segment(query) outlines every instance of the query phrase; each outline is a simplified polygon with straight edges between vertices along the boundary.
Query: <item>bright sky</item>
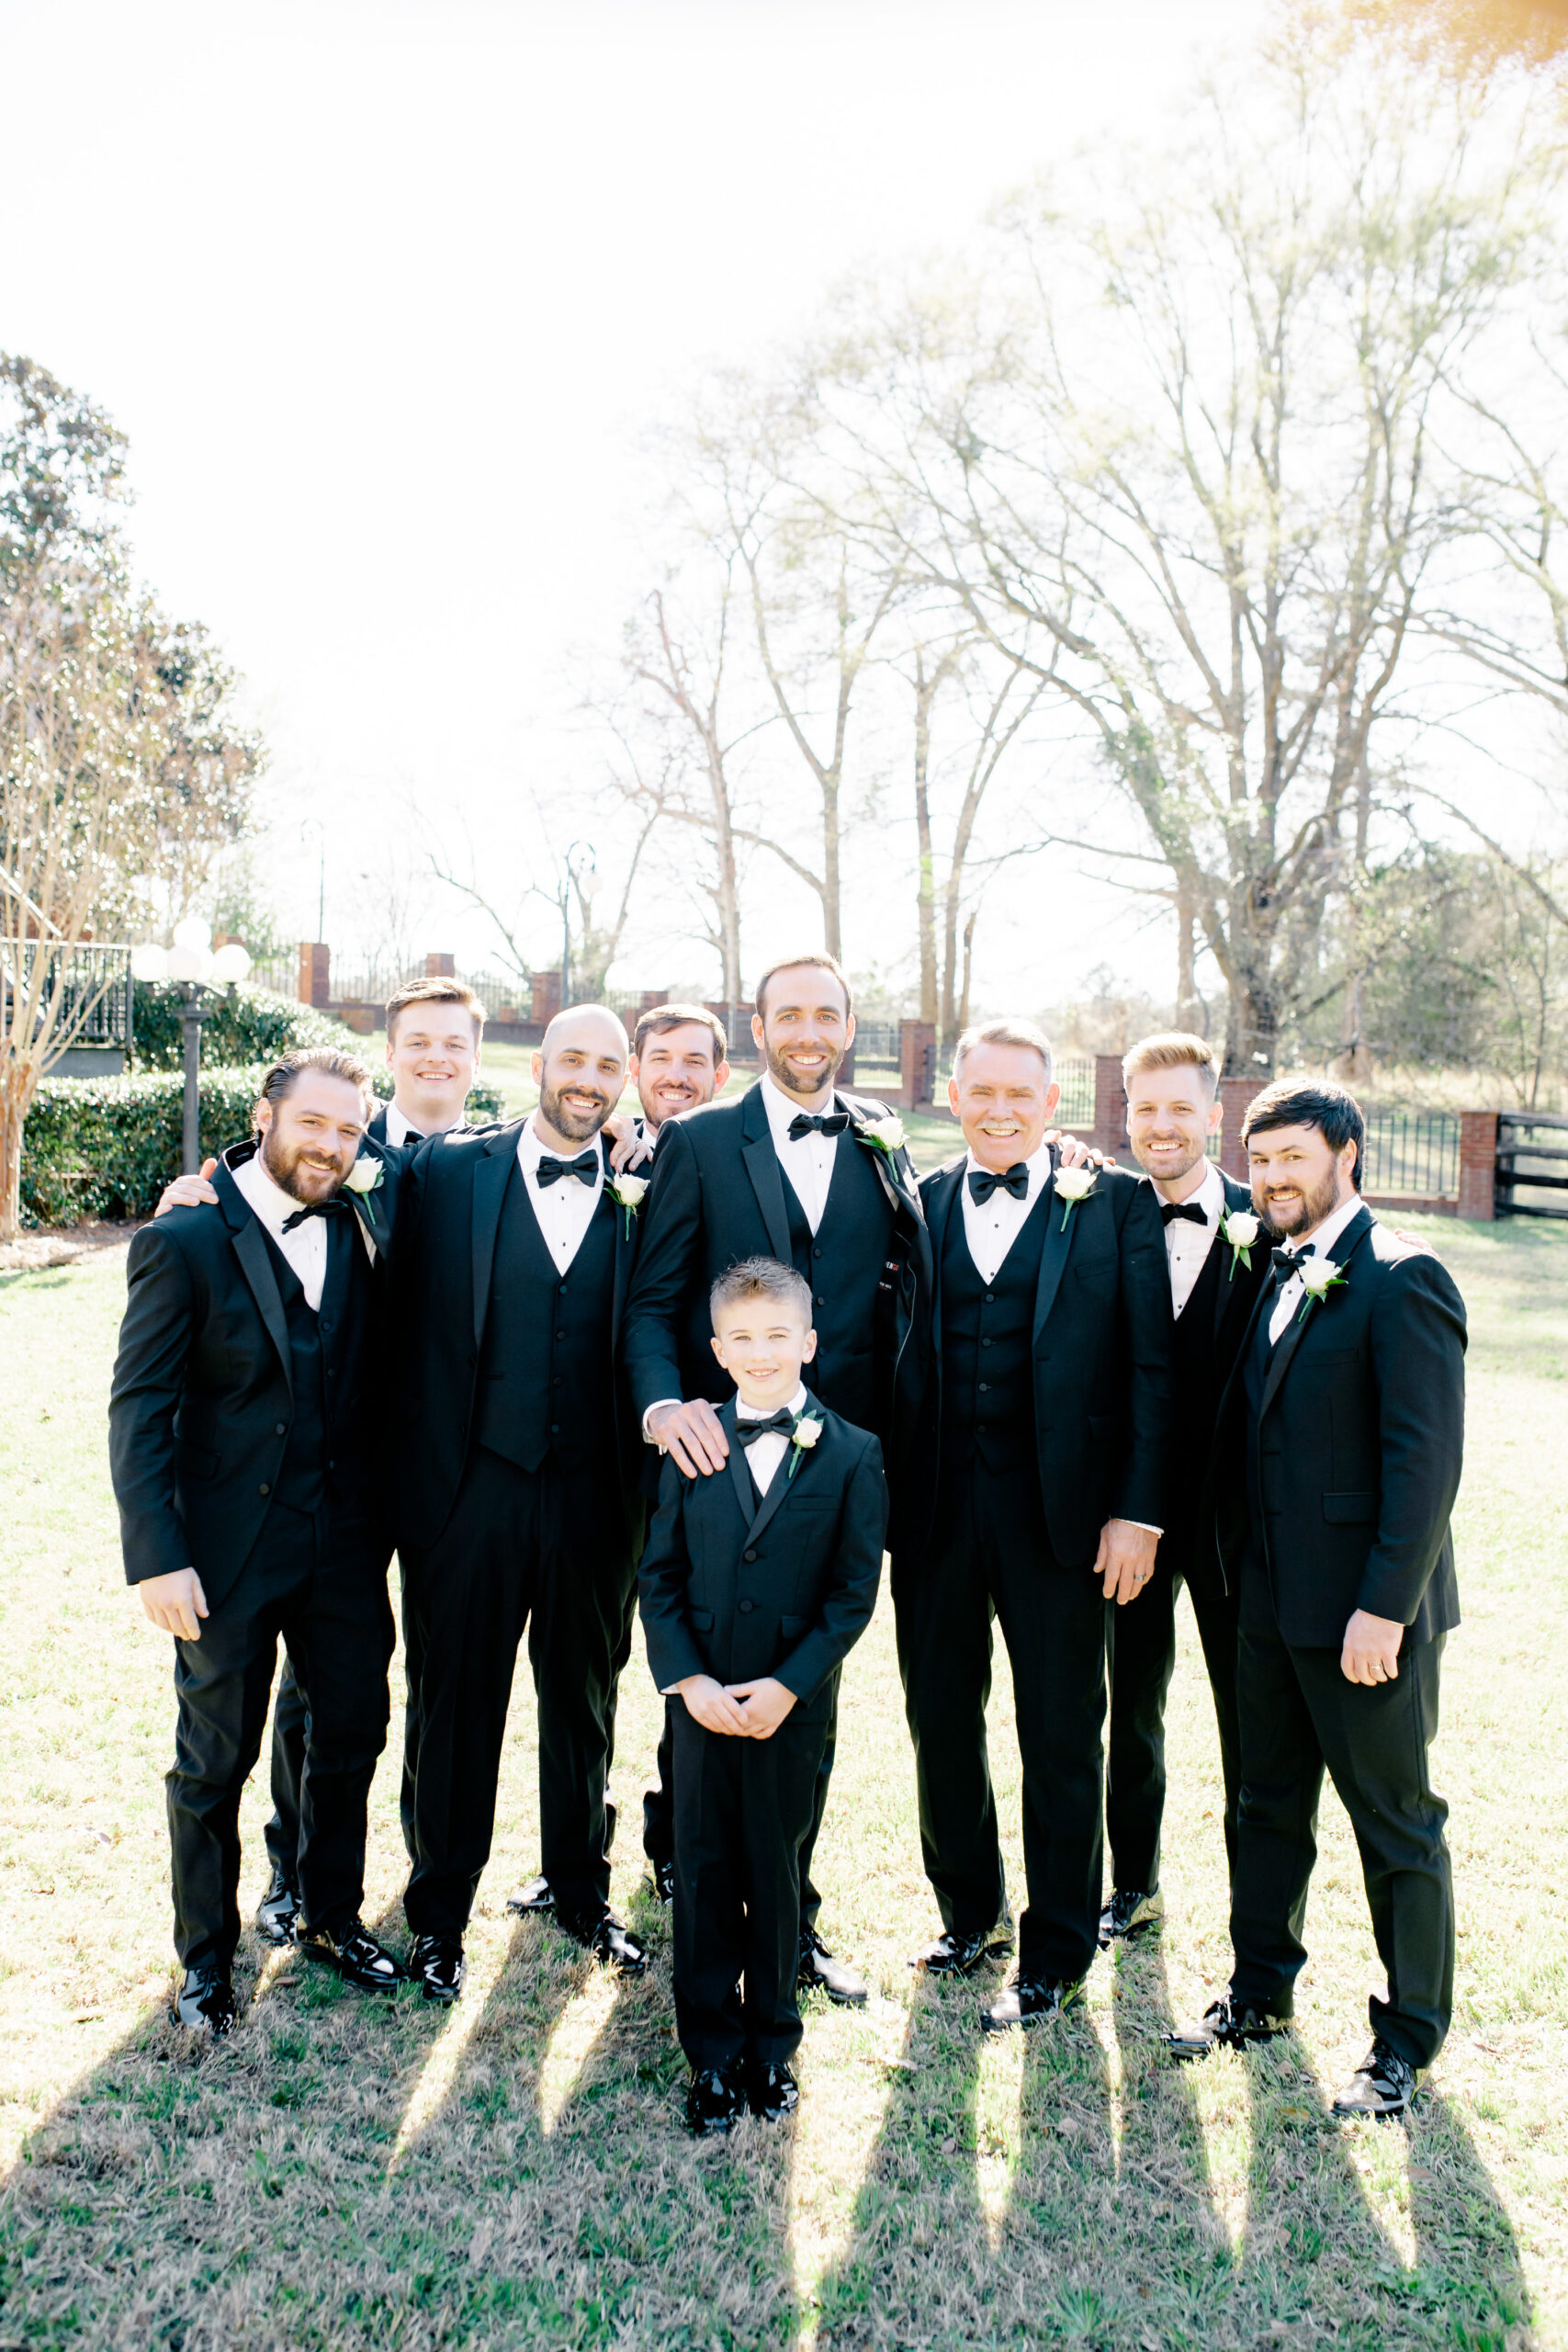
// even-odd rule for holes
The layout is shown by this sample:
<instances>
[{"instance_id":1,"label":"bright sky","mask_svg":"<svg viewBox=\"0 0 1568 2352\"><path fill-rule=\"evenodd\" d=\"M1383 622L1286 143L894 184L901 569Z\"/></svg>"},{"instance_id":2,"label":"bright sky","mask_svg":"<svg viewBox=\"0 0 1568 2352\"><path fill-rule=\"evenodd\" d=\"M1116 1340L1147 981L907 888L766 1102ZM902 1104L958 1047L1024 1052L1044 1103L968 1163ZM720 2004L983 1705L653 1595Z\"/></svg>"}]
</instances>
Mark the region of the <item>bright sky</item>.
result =
<instances>
[{"instance_id":1,"label":"bright sky","mask_svg":"<svg viewBox=\"0 0 1568 2352\"><path fill-rule=\"evenodd\" d=\"M330 833L326 933L342 941L352 918L351 876L377 864L407 791L429 811L513 808L559 747L578 647L610 644L646 579L644 422L709 360L745 358L807 320L820 290L853 262L915 254L962 237L996 193L1109 124L1134 142L1167 119L1199 59L1249 40L1263 0L412 0L75 4L0 0L0 51L9 88L0 345L27 353L104 404L130 435L138 563L168 610L205 619L240 671L273 747L280 902L302 933L315 929L313 854L300 850L299 818L321 815ZM1098 961L1102 921L1077 905L1054 944Z\"/></svg>"}]
</instances>

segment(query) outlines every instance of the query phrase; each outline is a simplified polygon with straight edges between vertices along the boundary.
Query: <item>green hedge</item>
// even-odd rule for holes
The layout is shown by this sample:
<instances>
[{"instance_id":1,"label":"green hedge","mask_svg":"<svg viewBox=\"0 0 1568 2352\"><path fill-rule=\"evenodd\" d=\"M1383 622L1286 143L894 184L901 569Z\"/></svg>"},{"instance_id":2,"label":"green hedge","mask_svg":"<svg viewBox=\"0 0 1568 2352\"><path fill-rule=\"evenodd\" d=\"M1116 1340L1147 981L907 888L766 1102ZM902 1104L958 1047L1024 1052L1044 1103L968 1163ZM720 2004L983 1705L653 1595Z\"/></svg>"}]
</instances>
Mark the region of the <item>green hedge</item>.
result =
<instances>
[{"instance_id":1,"label":"green hedge","mask_svg":"<svg viewBox=\"0 0 1568 2352\"><path fill-rule=\"evenodd\" d=\"M150 1216L164 1184L180 1170L183 1125L183 1077L158 1072L105 1080L43 1080L28 1116L23 1139L20 1199L24 1224L68 1225L85 1219ZM199 1136L203 1153L214 1153L246 1136L266 1063L242 1069L204 1068L200 1087ZM467 1112L474 1122L500 1118L501 1100L491 1088L475 1087ZM376 1073L377 1091L386 1099L391 1092L390 1076L384 1069Z\"/></svg>"},{"instance_id":2,"label":"green hedge","mask_svg":"<svg viewBox=\"0 0 1568 2352\"><path fill-rule=\"evenodd\" d=\"M225 992L218 993L201 1032L203 1059L216 1069L235 1069L265 1062L291 1047L330 1044L352 1051L364 1043L333 1017L291 999L264 991L239 991L231 1002ZM132 1031L134 1066L139 1071L182 1070L184 1051L180 991L174 985L134 982L133 987Z\"/></svg>"}]
</instances>

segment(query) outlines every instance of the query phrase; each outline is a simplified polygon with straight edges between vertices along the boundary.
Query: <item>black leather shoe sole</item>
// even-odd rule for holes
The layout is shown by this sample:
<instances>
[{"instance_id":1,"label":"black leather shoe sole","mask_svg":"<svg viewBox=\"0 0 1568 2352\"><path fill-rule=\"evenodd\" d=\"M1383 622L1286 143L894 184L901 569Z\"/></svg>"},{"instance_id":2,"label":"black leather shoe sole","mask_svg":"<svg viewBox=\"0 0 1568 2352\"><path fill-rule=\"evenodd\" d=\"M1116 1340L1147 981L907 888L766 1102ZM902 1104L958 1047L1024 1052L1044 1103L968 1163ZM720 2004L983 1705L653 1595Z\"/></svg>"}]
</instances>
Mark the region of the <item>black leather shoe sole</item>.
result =
<instances>
[{"instance_id":1,"label":"black leather shoe sole","mask_svg":"<svg viewBox=\"0 0 1568 2352\"><path fill-rule=\"evenodd\" d=\"M555 1912L556 1902L547 1880L541 1875L506 1898L506 1909L517 1915L526 1917L547 1915Z\"/></svg>"}]
</instances>

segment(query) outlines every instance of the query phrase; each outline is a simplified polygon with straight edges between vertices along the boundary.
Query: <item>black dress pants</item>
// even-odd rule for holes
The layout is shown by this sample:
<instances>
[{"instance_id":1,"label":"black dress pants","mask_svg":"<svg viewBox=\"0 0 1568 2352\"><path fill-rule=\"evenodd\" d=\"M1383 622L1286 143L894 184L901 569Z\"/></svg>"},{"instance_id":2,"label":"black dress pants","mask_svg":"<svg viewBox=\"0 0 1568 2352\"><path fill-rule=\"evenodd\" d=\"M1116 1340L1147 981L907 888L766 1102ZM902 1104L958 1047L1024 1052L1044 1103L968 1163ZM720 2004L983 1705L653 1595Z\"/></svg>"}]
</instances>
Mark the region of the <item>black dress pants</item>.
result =
<instances>
[{"instance_id":1,"label":"black dress pants","mask_svg":"<svg viewBox=\"0 0 1568 2352\"><path fill-rule=\"evenodd\" d=\"M270 1772L273 1812L265 1826L265 1836L271 1863L289 1886L298 1891L302 1781L308 1734L308 1706L292 1666L286 1658L274 1702ZM405 1845L412 1860L413 1741L417 1724L416 1669L409 1641L407 1610L403 1613L405 1686L404 1733L400 1807Z\"/></svg>"},{"instance_id":2,"label":"black dress pants","mask_svg":"<svg viewBox=\"0 0 1568 2352\"><path fill-rule=\"evenodd\" d=\"M615 1668L635 1570L617 1480L590 1472L567 1474L551 1461L532 1474L482 1447L470 1459L448 1522L433 1546L403 1549L405 1615L417 1671L418 1716L412 1806L412 1861L404 1910L414 1933L463 1934L491 1849L500 1765L517 1652L525 1630L537 1699L542 1867L560 1908L600 1913L607 1906L609 1887L604 1789L614 1745Z\"/></svg>"},{"instance_id":3,"label":"black dress pants","mask_svg":"<svg viewBox=\"0 0 1568 2352\"><path fill-rule=\"evenodd\" d=\"M646 1857L654 1865L671 1862L674 1857L673 1753L672 1709L676 1702L667 1702L665 1720L657 1752L657 1783L644 1793L643 1842ZM810 1822L799 1853L800 1911L799 1932L803 1938L815 1928L822 1896L811 1877L811 1864L828 1799L833 1766L836 1738L837 1689L835 1685L831 1713L827 1724Z\"/></svg>"},{"instance_id":4,"label":"black dress pants","mask_svg":"<svg viewBox=\"0 0 1568 2352\"><path fill-rule=\"evenodd\" d=\"M678 1698L671 1706L674 1812L673 1976L677 2032L693 2067L728 2067L748 2052L761 2064L786 2064L803 2034L796 1989L800 1910L799 1852L812 1824L827 1724L788 1718L767 1741L709 1733L696 1723Z\"/></svg>"},{"instance_id":5,"label":"black dress pants","mask_svg":"<svg viewBox=\"0 0 1568 2352\"><path fill-rule=\"evenodd\" d=\"M1224 1790L1224 1826L1228 1868L1234 1875L1240 1776L1236 1691L1237 1595L1226 1591L1217 1573L1194 1579L1184 1577L1185 1554L1179 1545L1168 1551L1169 1536L1162 1537L1152 1578L1136 1599L1123 1606L1106 1603L1109 1707L1106 1826L1113 1888L1150 1893L1159 1885L1161 1828L1167 1785L1164 1718L1176 1658L1176 1603L1184 1581L1191 1600L1213 1700Z\"/></svg>"},{"instance_id":6,"label":"black dress pants","mask_svg":"<svg viewBox=\"0 0 1568 2352\"><path fill-rule=\"evenodd\" d=\"M1446 2037L1453 2001L1454 1922L1450 1864L1444 1831L1448 1807L1429 1785L1428 1748L1438 1726L1441 1637L1403 1650L1397 1680L1375 1686L1352 1685L1341 1672L1339 1650L1291 1647L1275 1629L1254 1624L1251 1608L1240 1634L1238 1667L1242 1781L1232 1914L1235 1995L1283 2016L1292 2013L1294 1984L1307 1955L1302 1939L1325 1767L1350 1818L1360 1856L1377 1948L1387 1974L1388 1997L1370 2000L1370 2022L1413 2067L1428 2066Z\"/></svg>"},{"instance_id":7,"label":"black dress pants","mask_svg":"<svg viewBox=\"0 0 1568 2352\"><path fill-rule=\"evenodd\" d=\"M999 1622L1010 1661L1023 1773L1023 1840L1029 1903L1019 1927L1019 1964L1025 1973L1076 1978L1086 1973L1096 1952L1101 1894L1101 1735L1105 1713L1104 1608L1100 1584L1089 1566L1068 1569L1056 1561L1047 1535L1035 1467L989 1474L977 1467L950 1476L944 1464L931 1539L923 1553L895 1559L893 1585L900 1668L915 1753L922 1851L945 1929L962 1936L987 1930L1006 1910L1004 1876L987 1747L985 1710L991 1688L992 1615Z\"/></svg>"},{"instance_id":8,"label":"black dress pants","mask_svg":"<svg viewBox=\"0 0 1568 2352\"><path fill-rule=\"evenodd\" d=\"M299 1513L275 1500L239 1579L203 1623L198 1642L175 1642L175 1677L178 1708L175 1762L166 1778L177 1953L186 1967L212 1959L227 1969L239 1941L239 1811L242 1791L259 1756L281 1635L310 1721L299 1787L299 1834L294 1875L308 1925L337 1931L357 1915L362 1903L368 1792L389 1720L388 1666L393 1645L384 1545L365 1521Z\"/></svg>"}]
</instances>

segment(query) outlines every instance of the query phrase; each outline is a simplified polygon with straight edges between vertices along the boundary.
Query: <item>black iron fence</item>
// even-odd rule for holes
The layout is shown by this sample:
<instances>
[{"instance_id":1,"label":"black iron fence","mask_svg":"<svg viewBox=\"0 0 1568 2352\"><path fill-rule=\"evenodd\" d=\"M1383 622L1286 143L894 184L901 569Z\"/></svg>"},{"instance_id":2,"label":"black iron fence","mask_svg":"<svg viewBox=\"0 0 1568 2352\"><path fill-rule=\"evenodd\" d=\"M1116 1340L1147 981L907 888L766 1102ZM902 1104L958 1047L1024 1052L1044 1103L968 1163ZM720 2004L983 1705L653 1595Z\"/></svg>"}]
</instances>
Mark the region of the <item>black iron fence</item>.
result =
<instances>
[{"instance_id":1,"label":"black iron fence","mask_svg":"<svg viewBox=\"0 0 1568 2352\"><path fill-rule=\"evenodd\" d=\"M5 1025L9 1030L17 1001L25 1004L36 988L41 1007L46 1007L56 987L61 989L60 1009L52 1031L58 1052L82 1047L127 1051L130 1044L131 1009L130 947L124 944L95 943L63 947L54 942L27 941L0 944L0 996ZM40 977L37 968L40 956L46 967Z\"/></svg>"},{"instance_id":2,"label":"black iron fence","mask_svg":"<svg viewBox=\"0 0 1568 2352\"><path fill-rule=\"evenodd\" d=\"M1568 1218L1568 1203L1549 1196L1568 1193L1568 1115L1506 1111L1499 1115L1495 1184L1495 1214Z\"/></svg>"},{"instance_id":3,"label":"black iron fence","mask_svg":"<svg viewBox=\"0 0 1568 2352\"><path fill-rule=\"evenodd\" d=\"M1368 1112L1363 1190L1369 1193L1435 1196L1457 1194L1459 1188L1461 1122L1457 1114L1371 1110Z\"/></svg>"}]
</instances>

